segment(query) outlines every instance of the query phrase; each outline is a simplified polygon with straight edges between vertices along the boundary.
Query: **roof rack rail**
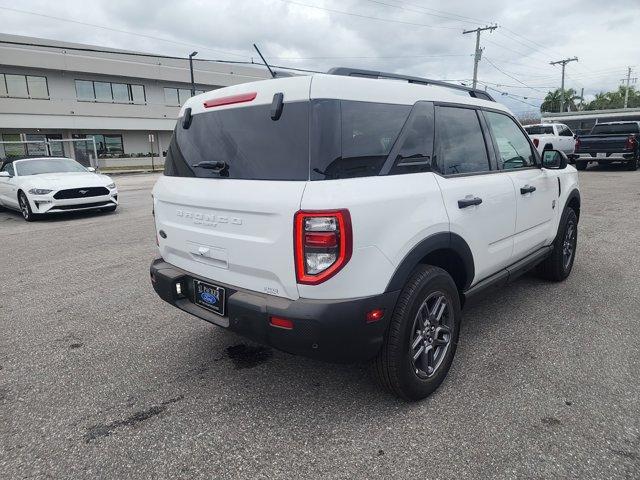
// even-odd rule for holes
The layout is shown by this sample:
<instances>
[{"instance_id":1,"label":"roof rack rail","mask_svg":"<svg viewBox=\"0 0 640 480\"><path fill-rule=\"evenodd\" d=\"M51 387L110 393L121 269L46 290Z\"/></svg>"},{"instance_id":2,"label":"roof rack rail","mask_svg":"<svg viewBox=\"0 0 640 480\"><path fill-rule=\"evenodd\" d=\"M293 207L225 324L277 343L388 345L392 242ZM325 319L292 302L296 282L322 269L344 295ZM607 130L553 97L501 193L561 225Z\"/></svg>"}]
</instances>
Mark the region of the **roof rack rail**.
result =
<instances>
[{"instance_id":1,"label":"roof rack rail","mask_svg":"<svg viewBox=\"0 0 640 480\"><path fill-rule=\"evenodd\" d=\"M438 80L434 80L418 77L376 71L370 70L356 69L345 67L337 67L329 70L327 73L333 75L349 76L356 77L380 79L405 80L409 83L438 86L467 92L472 97L485 100L495 101L492 96L485 91L459 85L449 83Z\"/></svg>"}]
</instances>

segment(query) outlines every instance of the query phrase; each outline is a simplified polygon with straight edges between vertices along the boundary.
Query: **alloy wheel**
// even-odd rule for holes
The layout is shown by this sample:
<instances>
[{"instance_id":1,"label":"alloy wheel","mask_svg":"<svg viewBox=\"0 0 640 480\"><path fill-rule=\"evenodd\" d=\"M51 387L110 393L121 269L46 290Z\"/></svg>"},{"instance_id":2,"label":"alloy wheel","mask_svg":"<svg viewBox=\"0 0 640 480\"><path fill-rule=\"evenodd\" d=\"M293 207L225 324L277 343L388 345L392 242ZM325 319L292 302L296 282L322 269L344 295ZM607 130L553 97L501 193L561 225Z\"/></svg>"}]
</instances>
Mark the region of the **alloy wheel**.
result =
<instances>
[{"instance_id":1,"label":"alloy wheel","mask_svg":"<svg viewBox=\"0 0 640 480\"><path fill-rule=\"evenodd\" d=\"M434 375L443 361L450 347L454 325L450 303L443 292L438 291L430 294L423 302L418 310L413 323L410 347L412 366L416 375L422 378L428 378Z\"/></svg>"},{"instance_id":2,"label":"alloy wheel","mask_svg":"<svg viewBox=\"0 0 640 480\"><path fill-rule=\"evenodd\" d=\"M577 236L576 237L577 231L576 226L574 222L570 221L567 225L563 242L562 253L563 263L563 267L566 271L568 269L575 253L575 249Z\"/></svg>"},{"instance_id":3,"label":"alloy wheel","mask_svg":"<svg viewBox=\"0 0 640 480\"><path fill-rule=\"evenodd\" d=\"M22 213L25 220L29 219L30 212L29 214L28 202L24 196L25 195L21 195L19 199L20 209Z\"/></svg>"}]
</instances>

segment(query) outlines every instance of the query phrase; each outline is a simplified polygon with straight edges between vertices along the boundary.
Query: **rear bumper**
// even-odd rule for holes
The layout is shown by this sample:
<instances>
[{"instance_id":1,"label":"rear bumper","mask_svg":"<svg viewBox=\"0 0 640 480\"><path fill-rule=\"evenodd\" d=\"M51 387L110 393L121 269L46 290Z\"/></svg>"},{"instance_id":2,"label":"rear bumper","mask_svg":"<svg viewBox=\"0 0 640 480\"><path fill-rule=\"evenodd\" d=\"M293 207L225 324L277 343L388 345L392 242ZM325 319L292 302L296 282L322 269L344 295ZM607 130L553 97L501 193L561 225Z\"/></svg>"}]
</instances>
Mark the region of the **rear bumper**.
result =
<instances>
[{"instance_id":1,"label":"rear bumper","mask_svg":"<svg viewBox=\"0 0 640 480\"><path fill-rule=\"evenodd\" d=\"M594 162L596 161L601 163L610 162L625 162L634 159L634 152L615 152L613 153L607 153L606 156L602 156L598 157L596 153L579 153L575 161L590 161Z\"/></svg>"},{"instance_id":2,"label":"rear bumper","mask_svg":"<svg viewBox=\"0 0 640 480\"><path fill-rule=\"evenodd\" d=\"M345 300L312 300L306 299L290 300L240 289L209 279L193 275L169 264L160 258L153 261L150 270L152 284L157 294L168 303L209 322L233 331L254 341L291 353L333 362L351 362L368 360L374 357L382 346L384 335L400 291L368 297ZM227 288L226 317L221 317L193 303L193 278ZM270 316L282 317L293 321L293 329L287 330L269 325ZM366 323L366 312L382 308L385 312L383 319L373 323ZM178 282L182 283L184 295L178 296L175 287Z\"/></svg>"}]
</instances>

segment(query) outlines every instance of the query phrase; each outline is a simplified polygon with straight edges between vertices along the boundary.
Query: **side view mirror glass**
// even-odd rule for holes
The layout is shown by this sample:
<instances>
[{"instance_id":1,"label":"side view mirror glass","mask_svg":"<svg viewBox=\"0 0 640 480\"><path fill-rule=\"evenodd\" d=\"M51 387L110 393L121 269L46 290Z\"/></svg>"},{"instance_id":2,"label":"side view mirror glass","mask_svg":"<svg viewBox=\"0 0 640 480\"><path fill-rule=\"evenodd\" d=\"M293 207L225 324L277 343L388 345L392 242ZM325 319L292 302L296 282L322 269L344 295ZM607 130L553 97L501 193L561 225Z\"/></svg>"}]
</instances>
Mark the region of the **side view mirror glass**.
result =
<instances>
[{"instance_id":1,"label":"side view mirror glass","mask_svg":"<svg viewBox=\"0 0 640 480\"><path fill-rule=\"evenodd\" d=\"M10 178L12 177L9 172L5 171L1 171L0 174L0 178Z\"/></svg>"},{"instance_id":2,"label":"side view mirror glass","mask_svg":"<svg viewBox=\"0 0 640 480\"><path fill-rule=\"evenodd\" d=\"M568 163L568 159L566 155L562 152L557 150L544 150L542 154L542 160L544 168L553 169L565 169Z\"/></svg>"},{"instance_id":3,"label":"side view mirror glass","mask_svg":"<svg viewBox=\"0 0 640 480\"><path fill-rule=\"evenodd\" d=\"M97 170L93 167L87 167L87 170L90 172L94 172Z\"/></svg>"}]
</instances>

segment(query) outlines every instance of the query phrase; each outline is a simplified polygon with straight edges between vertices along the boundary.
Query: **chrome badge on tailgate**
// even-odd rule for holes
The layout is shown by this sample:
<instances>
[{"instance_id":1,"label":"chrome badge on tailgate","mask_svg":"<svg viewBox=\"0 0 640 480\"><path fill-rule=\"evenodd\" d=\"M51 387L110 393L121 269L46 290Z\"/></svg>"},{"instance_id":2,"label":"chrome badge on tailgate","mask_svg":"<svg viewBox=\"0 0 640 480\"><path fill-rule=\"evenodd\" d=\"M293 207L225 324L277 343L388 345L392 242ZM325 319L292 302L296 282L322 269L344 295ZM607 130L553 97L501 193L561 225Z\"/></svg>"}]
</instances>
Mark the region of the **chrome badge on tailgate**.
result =
<instances>
[{"instance_id":1,"label":"chrome badge on tailgate","mask_svg":"<svg viewBox=\"0 0 640 480\"><path fill-rule=\"evenodd\" d=\"M178 209L176 213L178 217L192 221L194 224L215 227L219 224L227 224L242 225L243 222L241 218L214 214L203 213L186 211L187 210Z\"/></svg>"}]
</instances>

